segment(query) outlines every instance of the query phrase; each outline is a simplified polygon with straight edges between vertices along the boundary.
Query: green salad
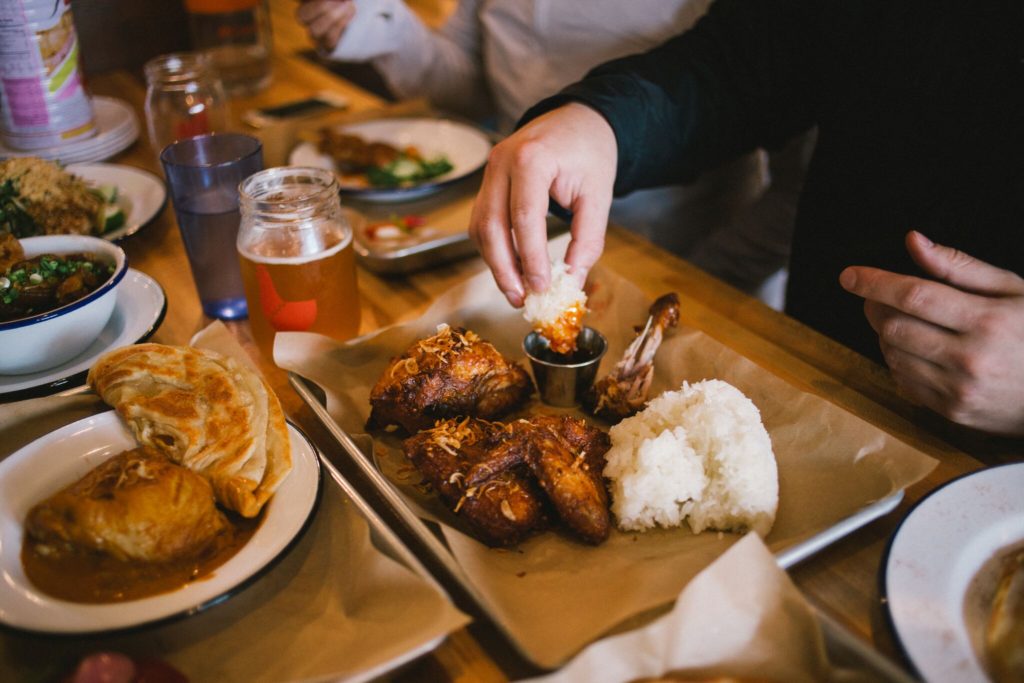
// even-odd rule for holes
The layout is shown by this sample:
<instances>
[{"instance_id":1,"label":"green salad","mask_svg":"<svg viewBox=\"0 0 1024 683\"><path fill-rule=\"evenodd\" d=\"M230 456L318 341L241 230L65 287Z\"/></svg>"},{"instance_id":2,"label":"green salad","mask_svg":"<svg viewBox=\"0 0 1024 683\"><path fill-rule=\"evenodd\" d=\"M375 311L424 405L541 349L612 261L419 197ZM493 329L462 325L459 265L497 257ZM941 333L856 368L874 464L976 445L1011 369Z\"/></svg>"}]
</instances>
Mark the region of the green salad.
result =
<instances>
[{"instance_id":1,"label":"green salad","mask_svg":"<svg viewBox=\"0 0 1024 683\"><path fill-rule=\"evenodd\" d=\"M383 166L371 166L366 171L367 179L373 187L388 188L403 187L418 183L438 177L452 170L453 166L446 156L440 156L430 160L414 157L404 153L393 161Z\"/></svg>"}]
</instances>

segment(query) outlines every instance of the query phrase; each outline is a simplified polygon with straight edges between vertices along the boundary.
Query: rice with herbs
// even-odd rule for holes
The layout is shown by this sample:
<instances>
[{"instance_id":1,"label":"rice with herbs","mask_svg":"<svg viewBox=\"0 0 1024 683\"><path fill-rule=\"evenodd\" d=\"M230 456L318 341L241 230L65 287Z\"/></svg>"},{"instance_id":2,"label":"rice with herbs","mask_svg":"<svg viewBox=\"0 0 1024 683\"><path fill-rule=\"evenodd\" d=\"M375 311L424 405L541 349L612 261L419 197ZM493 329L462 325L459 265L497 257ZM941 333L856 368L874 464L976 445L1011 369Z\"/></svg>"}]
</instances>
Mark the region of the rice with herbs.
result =
<instances>
[{"instance_id":1,"label":"rice with herbs","mask_svg":"<svg viewBox=\"0 0 1024 683\"><path fill-rule=\"evenodd\" d=\"M742 392L722 380L706 380L660 394L641 412L612 427L609 433L612 443L603 475L611 481L612 509L621 530L638 531L660 526L673 527L687 522L695 534L707 529L726 531L753 530L765 537L773 525L778 503L778 474L770 438L762 423L758 409Z\"/></svg>"},{"instance_id":2,"label":"rice with herbs","mask_svg":"<svg viewBox=\"0 0 1024 683\"><path fill-rule=\"evenodd\" d=\"M104 201L80 179L64 170L54 163L33 157L0 160L0 195L4 204L0 208L6 227L18 237L23 237L40 234L99 234ZM30 221L21 220L26 215Z\"/></svg>"}]
</instances>

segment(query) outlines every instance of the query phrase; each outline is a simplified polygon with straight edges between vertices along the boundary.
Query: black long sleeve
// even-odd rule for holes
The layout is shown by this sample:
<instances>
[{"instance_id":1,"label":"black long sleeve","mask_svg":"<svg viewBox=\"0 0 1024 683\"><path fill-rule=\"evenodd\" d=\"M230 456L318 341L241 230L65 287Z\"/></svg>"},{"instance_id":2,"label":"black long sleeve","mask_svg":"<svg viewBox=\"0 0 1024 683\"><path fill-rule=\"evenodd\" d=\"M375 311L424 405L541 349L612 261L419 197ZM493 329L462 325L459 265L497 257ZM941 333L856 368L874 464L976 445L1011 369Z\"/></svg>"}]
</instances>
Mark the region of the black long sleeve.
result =
<instances>
[{"instance_id":1,"label":"black long sleeve","mask_svg":"<svg viewBox=\"0 0 1024 683\"><path fill-rule=\"evenodd\" d=\"M580 101L599 111L611 124L620 150L616 193L689 178L723 160L758 146L770 147L815 124L820 129L799 209L790 266L787 312L869 356L879 358L877 339L863 316L861 300L841 290L836 278L846 265L870 265L898 272L917 273L902 244L910 228L997 266L1024 273L1024 125L1024 3L1014 0L965 3L961 0L719 0L691 31L650 52L614 61L594 69L585 79L528 112L526 120L568 101Z\"/></svg>"}]
</instances>

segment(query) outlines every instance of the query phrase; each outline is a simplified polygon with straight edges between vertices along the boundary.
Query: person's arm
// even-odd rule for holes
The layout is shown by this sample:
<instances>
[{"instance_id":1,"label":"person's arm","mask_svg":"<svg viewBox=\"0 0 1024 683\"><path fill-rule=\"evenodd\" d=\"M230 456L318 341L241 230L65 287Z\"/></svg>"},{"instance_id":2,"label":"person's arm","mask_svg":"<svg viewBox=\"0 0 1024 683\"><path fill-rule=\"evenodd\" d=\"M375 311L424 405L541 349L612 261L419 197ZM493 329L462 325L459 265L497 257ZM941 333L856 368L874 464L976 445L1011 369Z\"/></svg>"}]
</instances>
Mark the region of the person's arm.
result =
<instances>
[{"instance_id":1,"label":"person's arm","mask_svg":"<svg viewBox=\"0 0 1024 683\"><path fill-rule=\"evenodd\" d=\"M566 101L582 102L600 112L613 128L620 151L615 188L617 195L636 189L690 180L705 170L759 147L775 147L813 125L816 64L825 27L821 16L825 3L813 0L718 0L693 29L648 52L616 60L593 69L585 79L527 112L523 122Z\"/></svg>"},{"instance_id":2,"label":"person's arm","mask_svg":"<svg viewBox=\"0 0 1024 683\"><path fill-rule=\"evenodd\" d=\"M690 179L703 170L755 147L780 142L809 127L814 119L813 93L814 55L820 41L822 5L830 5L832 0L718 0L694 29L649 52L610 62L591 71L585 79L526 112L523 128L494 149L469 229L509 301L517 306L522 299L524 275L533 289L547 287L549 275L544 236L548 196L574 212L573 235L565 260L581 280L601 253L612 187L605 176L613 173L615 193ZM567 103L582 106L605 122L603 126L579 113L563 114ZM612 132L612 151L605 149L606 131ZM613 162L613 168L593 167Z\"/></svg>"},{"instance_id":3,"label":"person's arm","mask_svg":"<svg viewBox=\"0 0 1024 683\"><path fill-rule=\"evenodd\" d=\"M339 61L372 62L386 82L392 93L401 98L427 97L435 106L479 119L489 113L491 108L489 93L486 87L481 54L481 39L478 13L480 0L461 0L453 14L440 29L435 31L426 26L401 0L360 0L355 3L355 12L329 54L330 58ZM338 0L319 0L319 2L334 2Z\"/></svg>"},{"instance_id":4,"label":"person's arm","mask_svg":"<svg viewBox=\"0 0 1024 683\"><path fill-rule=\"evenodd\" d=\"M1024 279L1014 273L991 266L955 249L935 244L919 233L910 232L906 241L908 252L933 280L859 266L847 267L839 276L843 288L865 299L865 313L873 329L878 333L883 356L898 386L908 396L953 421L993 433L1024 436Z\"/></svg>"}]
</instances>

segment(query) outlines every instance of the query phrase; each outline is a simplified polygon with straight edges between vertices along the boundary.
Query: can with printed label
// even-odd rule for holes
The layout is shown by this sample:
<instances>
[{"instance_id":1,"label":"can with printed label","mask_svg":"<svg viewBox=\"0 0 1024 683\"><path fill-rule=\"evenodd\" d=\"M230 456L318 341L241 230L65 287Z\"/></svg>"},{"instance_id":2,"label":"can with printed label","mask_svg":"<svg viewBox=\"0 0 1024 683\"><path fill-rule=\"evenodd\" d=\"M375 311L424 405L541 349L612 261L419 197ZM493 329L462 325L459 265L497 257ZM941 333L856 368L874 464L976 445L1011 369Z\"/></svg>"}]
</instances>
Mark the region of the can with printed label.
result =
<instances>
[{"instance_id":1,"label":"can with printed label","mask_svg":"<svg viewBox=\"0 0 1024 683\"><path fill-rule=\"evenodd\" d=\"M87 138L96 134L95 120L90 100L84 89L79 61L79 43L72 19L70 0L0 0L0 134L6 146L24 150L44 149Z\"/></svg>"}]
</instances>

